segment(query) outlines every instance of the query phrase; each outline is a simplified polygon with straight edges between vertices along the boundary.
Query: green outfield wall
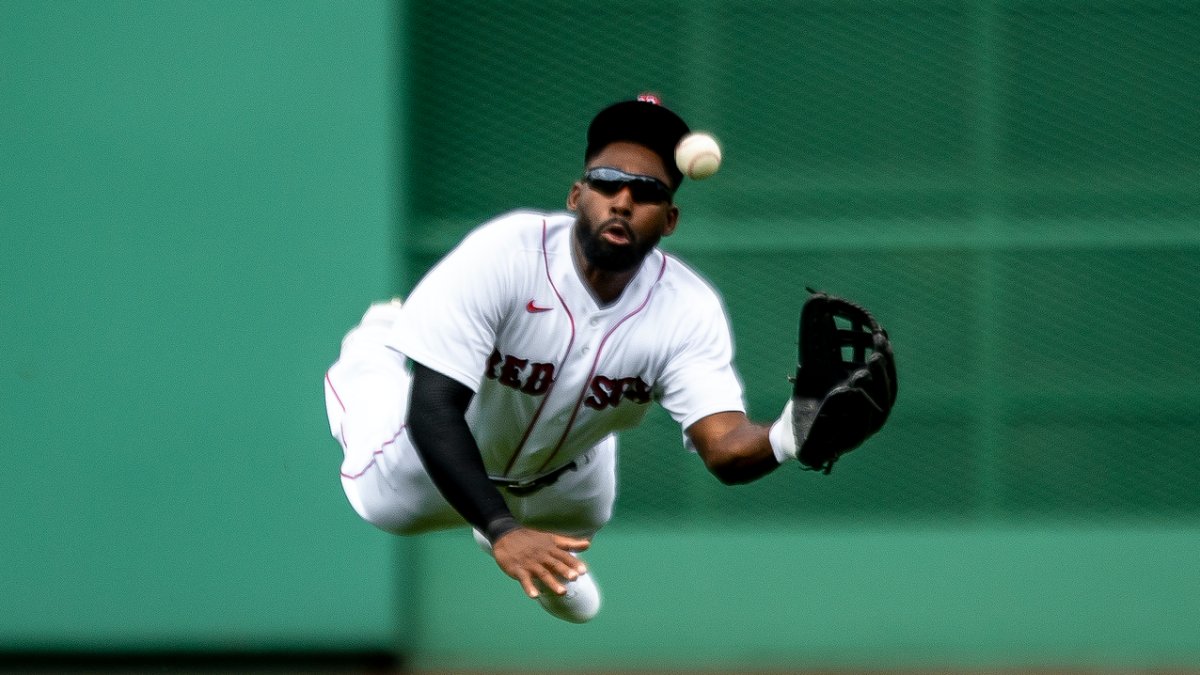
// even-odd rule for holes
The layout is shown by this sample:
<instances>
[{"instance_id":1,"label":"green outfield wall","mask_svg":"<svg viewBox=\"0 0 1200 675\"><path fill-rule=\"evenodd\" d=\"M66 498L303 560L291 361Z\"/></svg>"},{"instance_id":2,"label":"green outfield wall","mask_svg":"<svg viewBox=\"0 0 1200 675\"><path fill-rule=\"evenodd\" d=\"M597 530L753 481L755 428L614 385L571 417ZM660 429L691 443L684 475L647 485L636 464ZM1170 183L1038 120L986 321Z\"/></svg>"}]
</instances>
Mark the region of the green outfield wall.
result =
<instances>
[{"instance_id":1,"label":"green outfield wall","mask_svg":"<svg viewBox=\"0 0 1200 675\"><path fill-rule=\"evenodd\" d=\"M1200 122L1200 2L1184 0L635 2L235 2L0 2L0 538L0 666L7 654L392 651L418 667L552 671L607 668L1200 667L1200 355ZM597 108L652 89L693 124L720 137L727 161L715 178L680 189L681 228L663 245L712 280L725 295L752 417L773 419L785 400L804 285L850 296L872 308L893 334L902 376L900 401L886 429L824 477L788 467L751 486L723 487L681 446L679 429L659 410L622 439L616 516L587 557L605 592L605 611L585 627L558 623L524 598L464 532L399 541L359 521L337 485L339 451L325 424L321 379L345 331L372 300L406 292L423 271L479 221L512 208L560 209L581 168L584 128Z\"/></svg>"},{"instance_id":2,"label":"green outfield wall","mask_svg":"<svg viewBox=\"0 0 1200 675\"><path fill-rule=\"evenodd\" d=\"M393 10L383 2L77 2L0 2L0 462L0 653L54 651L377 649L396 640L395 543L362 527L346 506L336 479L340 454L324 420L321 379L344 329L356 320L369 298L387 295L397 281L394 263L400 193L396 188L396 29Z\"/></svg>"}]
</instances>

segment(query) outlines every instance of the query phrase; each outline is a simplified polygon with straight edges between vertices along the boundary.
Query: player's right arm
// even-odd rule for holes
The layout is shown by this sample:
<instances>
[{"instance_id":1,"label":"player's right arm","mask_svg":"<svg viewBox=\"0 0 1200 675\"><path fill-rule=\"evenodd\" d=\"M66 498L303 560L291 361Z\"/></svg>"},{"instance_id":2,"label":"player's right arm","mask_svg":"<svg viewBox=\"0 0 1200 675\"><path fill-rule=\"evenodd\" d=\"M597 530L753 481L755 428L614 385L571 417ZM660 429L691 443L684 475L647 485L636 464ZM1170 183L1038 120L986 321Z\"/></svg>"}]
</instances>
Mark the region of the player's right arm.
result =
<instances>
[{"instance_id":1,"label":"player's right arm","mask_svg":"<svg viewBox=\"0 0 1200 675\"><path fill-rule=\"evenodd\" d=\"M573 580L587 568L569 552L586 550L588 541L522 527L518 524L499 491L490 481L478 447L464 416L473 396L472 390L454 379L415 362L408 423L409 433L429 476L447 501L472 525L485 535L492 545L494 558L504 572L519 582L530 598L538 596L537 580L559 595L567 592L560 579Z\"/></svg>"},{"instance_id":2,"label":"player's right arm","mask_svg":"<svg viewBox=\"0 0 1200 675\"><path fill-rule=\"evenodd\" d=\"M505 573L519 581L530 597L538 595L536 580L557 593L566 592L558 578L570 578L571 571L582 566L569 552L586 548L586 541L519 527L496 487L490 482L479 448L464 416L478 386L507 312L524 301L525 278L538 268L528 266L528 252L540 244L544 218L541 214L512 212L476 229L429 271L405 301L403 313L393 330L392 346L416 363L408 417L409 433L430 477L450 504L491 541L497 563Z\"/></svg>"}]
</instances>

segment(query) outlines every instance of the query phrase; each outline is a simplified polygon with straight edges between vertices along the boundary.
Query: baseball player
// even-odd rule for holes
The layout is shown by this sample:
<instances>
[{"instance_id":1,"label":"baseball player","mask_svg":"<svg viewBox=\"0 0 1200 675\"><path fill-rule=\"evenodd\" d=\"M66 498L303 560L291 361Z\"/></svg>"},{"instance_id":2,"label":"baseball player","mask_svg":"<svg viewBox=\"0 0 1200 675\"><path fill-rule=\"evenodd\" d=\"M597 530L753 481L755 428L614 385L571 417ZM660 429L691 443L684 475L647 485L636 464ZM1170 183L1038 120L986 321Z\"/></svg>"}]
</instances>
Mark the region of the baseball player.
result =
<instances>
[{"instance_id":1,"label":"baseball player","mask_svg":"<svg viewBox=\"0 0 1200 675\"><path fill-rule=\"evenodd\" d=\"M657 248L658 240L675 232L681 214L673 199L683 177L674 160L674 148L690 130L682 119L655 100L620 101L598 113L588 128L583 175L568 190L565 213L522 211L506 214L475 229L425 276L406 299L373 305L344 339L339 358L325 375L325 390L331 431L345 451L340 476L346 496L361 518L386 531L403 535L468 526L499 567L556 617L575 622L589 621L601 606L598 586L579 554L610 519L615 498L617 433L640 424L652 402L663 406L682 428L684 446L698 454L710 472L727 485L755 480L797 456L799 445L791 400L774 424L756 424L746 417L742 384L732 365L732 339L722 300L710 285L687 265Z\"/></svg>"}]
</instances>

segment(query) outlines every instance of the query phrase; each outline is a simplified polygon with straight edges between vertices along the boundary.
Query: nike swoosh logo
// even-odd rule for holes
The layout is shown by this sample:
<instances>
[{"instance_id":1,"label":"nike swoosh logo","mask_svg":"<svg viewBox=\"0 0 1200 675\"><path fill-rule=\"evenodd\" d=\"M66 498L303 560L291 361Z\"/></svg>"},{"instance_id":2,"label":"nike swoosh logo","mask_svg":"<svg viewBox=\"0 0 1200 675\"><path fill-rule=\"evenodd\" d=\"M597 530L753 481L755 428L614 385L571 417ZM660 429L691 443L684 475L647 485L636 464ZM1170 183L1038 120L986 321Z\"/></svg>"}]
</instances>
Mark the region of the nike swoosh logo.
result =
<instances>
[{"instance_id":1,"label":"nike swoosh logo","mask_svg":"<svg viewBox=\"0 0 1200 675\"><path fill-rule=\"evenodd\" d=\"M526 306L526 310L530 313L537 313L549 311L553 308L551 307L539 307L536 305L534 300L530 300Z\"/></svg>"}]
</instances>

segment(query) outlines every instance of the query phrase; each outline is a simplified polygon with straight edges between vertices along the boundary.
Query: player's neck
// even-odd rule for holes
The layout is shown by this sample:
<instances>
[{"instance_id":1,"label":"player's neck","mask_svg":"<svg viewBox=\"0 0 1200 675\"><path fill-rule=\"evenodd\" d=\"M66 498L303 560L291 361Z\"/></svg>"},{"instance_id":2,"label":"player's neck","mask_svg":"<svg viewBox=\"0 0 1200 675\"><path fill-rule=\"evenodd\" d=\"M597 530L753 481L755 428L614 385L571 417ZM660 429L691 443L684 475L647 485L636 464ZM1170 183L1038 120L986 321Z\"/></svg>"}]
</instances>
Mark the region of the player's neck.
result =
<instances>
[{"instance_id":1,"label":"player's neck","mask_svg":"<svg viewBox=\"0 0 1200 675\"><path fill-rule=\"evenodd\" d=\"M616 301L632 279L637 270L622 272L611 272L593 269L590 273L585 270L582 276L601 306L606 306Z\"/></svg>"}]
</instances>

